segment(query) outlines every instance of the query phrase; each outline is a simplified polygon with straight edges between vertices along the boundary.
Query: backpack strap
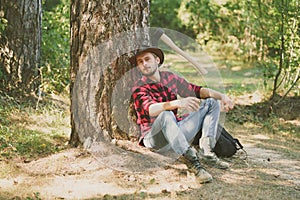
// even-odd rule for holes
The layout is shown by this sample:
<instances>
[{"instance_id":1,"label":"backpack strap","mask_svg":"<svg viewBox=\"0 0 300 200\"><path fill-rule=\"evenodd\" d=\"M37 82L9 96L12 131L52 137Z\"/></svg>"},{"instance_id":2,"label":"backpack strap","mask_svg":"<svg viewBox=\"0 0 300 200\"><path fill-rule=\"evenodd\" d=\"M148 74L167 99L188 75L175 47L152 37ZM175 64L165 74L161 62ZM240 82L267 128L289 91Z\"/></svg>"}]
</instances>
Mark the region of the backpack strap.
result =
<instances>
[{"instance_id":1,"label":"backpack strap","mask_svg":"<svg viewBox=\"0 0 300 200\"><path fill-rule=\"evenodd\" d=\"M238 139L234 138L234 139L236 143L239 147L237 147L237 150L242 149L243 149L243 145L240 143Z\"/></svg>"}]
</instances>

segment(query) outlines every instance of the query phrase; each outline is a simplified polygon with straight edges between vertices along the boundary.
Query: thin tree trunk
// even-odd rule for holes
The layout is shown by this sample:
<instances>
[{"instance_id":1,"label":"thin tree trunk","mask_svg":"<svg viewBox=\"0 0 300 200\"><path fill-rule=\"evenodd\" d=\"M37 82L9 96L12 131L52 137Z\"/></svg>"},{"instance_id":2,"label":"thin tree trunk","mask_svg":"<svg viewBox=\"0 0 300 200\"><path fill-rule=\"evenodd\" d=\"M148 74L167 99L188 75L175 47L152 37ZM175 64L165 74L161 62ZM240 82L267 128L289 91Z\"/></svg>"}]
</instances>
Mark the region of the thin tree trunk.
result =
<instances>
[{"instance_id":1,"label":"thin tree trunk","mask_svg":"<svg viewBox=\"0 0 300 200\"><path fill-rule=\"evenodd\" d=\"M275 76L275 78L273 84L273 88L271 100L273 104L274 103L273 100L277 93L277 90L280 86L282 82L279 82L280 76L282 73L284 66L282 65L284 65L285 47L284 27L284 21L285 19L284 14L282 9L281 12L280 32L281 40L280 57L279 66L279 68ZM283 0L281 1L282 5L284 4Z\"/></svg>"}]
</instances>

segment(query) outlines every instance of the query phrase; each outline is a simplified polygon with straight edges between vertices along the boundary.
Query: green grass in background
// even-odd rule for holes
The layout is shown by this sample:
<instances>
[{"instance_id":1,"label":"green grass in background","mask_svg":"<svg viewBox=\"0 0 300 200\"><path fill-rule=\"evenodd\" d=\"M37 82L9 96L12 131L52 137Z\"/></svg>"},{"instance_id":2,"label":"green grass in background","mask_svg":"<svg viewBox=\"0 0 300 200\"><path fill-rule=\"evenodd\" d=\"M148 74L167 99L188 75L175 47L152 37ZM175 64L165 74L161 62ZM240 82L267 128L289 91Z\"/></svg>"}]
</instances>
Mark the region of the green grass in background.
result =
<instances>
[{"instance_id":1,"label":"green grass in background","mask_svg":"<svg viewBox=\"0 0 300 200\"><path fill-rule=\"evenodd\" d=\"M34 109L34 106L27 103L19 103L8 97L0 94L0 151L1 159L9 159L15 157L19 157L25 160L29 160L48 155L59 151L66 148L66 143L68 139L65 130L61 130L62 124L60 123L66 122L65 117L59 110L55 110L47 105L42 106L38 110ZM67 123L63 126L69 126Z\"/></svg>"}]
</instances>

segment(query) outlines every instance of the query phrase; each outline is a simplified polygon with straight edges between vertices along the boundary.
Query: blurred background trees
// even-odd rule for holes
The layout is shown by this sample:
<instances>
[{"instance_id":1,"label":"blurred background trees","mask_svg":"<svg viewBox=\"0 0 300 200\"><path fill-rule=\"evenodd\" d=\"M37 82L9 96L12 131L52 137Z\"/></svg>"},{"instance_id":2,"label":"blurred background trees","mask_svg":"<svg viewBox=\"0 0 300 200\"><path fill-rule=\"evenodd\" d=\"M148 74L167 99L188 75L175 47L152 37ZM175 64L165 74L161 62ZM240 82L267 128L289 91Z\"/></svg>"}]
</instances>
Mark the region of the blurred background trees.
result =
<instances>
[{"instance_id":1,"label":"blurred background trees","mask_svg":"<svg viewBox=\"0 0 300 200\"><path fill-rule=\"evenodd\" d=\"M269 85L272 89L271 99L279 94L283 97L292 92L299 96L300 44L300 32L299 25L300 11L299 0L224 0L218 1L204 0L200 1L196 0L191 0L175 1L167 0L162 3L158 0L152 0L151 9L151 18L152 26L159 26L181 31L196 39L200 44L225 56L234 55L246 62L250 62L262 69L265 80L265 86ZM176 18L168 13L177 13Z\"/></svg>"},{"instance_id":2,"label":"blurred background trees","mask_svg":"<svg viewBox=\"0 0 300 200\"><path fill-rule=\"evenodd\" d=\"M300 12L299 0L200 0L163 0L151 0L150 7L150 26L167 28L181 32L193 38L209 52L224 56L224 59L238 59L246 63L250 63L263 71L265 86L269 88L271 92L271 97L276 97L279 95L283 97L289 94L299 95L299 66L300 52L299 48L300 36L299 22ZM41 55L38 68L41 76L41 88L43 92L48 93L50 92L59 93L67 91L70 83L69 70L70 35L69 0L43 0L42 5L42 26ZM0 38L2 43L8 35L11 22L7 17L4 5L11 1L0 0L1 9L0 16ZM5 80L5 68L1 67L0 75L3 88L7 88ZM5 55L3 52L4 48L1 46L1 61Z\"/></svg>"}]
</instances>

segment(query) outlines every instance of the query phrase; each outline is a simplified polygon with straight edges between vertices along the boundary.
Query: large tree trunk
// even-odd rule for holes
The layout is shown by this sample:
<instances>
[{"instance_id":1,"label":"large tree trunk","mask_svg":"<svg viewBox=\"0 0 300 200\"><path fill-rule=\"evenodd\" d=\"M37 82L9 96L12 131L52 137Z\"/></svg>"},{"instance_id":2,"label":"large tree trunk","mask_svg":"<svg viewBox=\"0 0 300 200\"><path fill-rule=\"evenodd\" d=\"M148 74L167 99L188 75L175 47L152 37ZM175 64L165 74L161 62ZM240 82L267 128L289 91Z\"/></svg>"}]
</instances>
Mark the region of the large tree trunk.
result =
<instances>
[{"instance_id":1,"label":"large tree trunk","mask_svg":"<svg viewBox=\"0 0 300 200\"><path fill-rule=\"evenodd\" d=\"M128 54L138 46L138 41L142 41L146 37L143 32L135 31L140 28L147 27L148 23L149 7L149 0L143 0L112 1L108 0L96 1L80 0L72 0L71 3L71 102L71 119L72 131L70 141L72 145L76 146L87 141L96 140L105 141L115 138L128 138L130 120L127 119L127 110L130 97L130 87L137 74L132 68L127 60Z\"/></svg>"},{"instance_id":2,"label":"large tree trunk","mask_svg":"<svg viewBox=\"0 0 300 200\"><path fill-rule=\"evenodd\" d=\"M39 76L40 47L41 39L41 0L31 1L33 0L0 0L0 17L5 18L8 22L6 29L0 36L0 83L1 87L9 92L13 92L19 95L22 94L27 95L33 92L36 92L40 83Z\"/></svg>"}]
</instances>

